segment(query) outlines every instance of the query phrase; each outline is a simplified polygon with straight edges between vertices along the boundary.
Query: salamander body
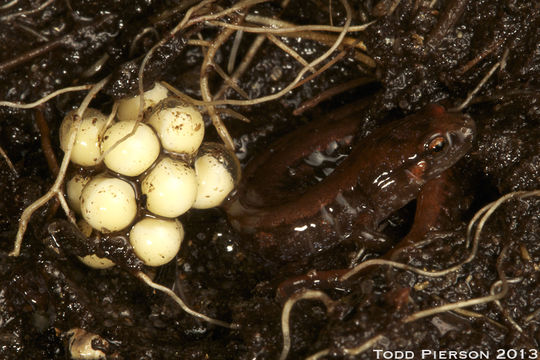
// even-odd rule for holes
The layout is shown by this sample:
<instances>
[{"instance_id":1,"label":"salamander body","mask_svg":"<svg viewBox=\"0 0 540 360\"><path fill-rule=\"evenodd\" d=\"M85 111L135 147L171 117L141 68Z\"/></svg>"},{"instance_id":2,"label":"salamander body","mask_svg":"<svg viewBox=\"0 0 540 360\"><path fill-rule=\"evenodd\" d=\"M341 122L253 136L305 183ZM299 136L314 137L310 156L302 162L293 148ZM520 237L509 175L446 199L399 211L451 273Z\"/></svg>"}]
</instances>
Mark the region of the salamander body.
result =
<instances>
[{"instance_id":1,"label":"salamander body","mask_svg":"<svg viewBox=\"0 0 540 360\"><path fill-rule=\"evenodd\" d=\"M315 184L301 188L284 185L288 172L312 153L326 147L329 143L339 141L344 142L351 141L358 121L342 120L338 124L323 121L310 124L289 134L275 143L264 153L252 160L247 166L237 191L223 204L233 227L252 236L252 247L264 257L285 261L289 261L327 249L340 240L351 236L354 230L363 229L372 230L393 212L417 197L423 185L453 165L470 149L475 131L474 122L467 115L447 112L442 106L431 104L419 112L380 127L367 137L357 141L349 155L327 176Z\"/></svg>"}]
</instances>

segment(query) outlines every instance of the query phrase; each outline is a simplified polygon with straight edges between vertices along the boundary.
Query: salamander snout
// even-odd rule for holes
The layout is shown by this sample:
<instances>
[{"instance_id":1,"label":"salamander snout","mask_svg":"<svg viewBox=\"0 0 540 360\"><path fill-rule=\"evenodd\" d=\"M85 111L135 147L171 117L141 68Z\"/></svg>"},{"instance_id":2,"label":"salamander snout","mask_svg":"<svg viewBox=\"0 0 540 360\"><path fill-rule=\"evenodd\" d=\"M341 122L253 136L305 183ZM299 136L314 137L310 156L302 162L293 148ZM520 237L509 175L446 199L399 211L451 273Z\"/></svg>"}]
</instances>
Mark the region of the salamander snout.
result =
<instances>
[{"instance_id":1,"label":"salamander snout","mask_svg":"<svg viewBox=\"0 0 540 360\"><path fill-rule=\"evenodd\" d=\"M458 128L453 129L446 132L445 136L449 143L450 147L453 147L465 145L469 147L473 140L476 133L476 127L474 121L467 115L464 119L464 123Z\"/></svg>"}]
</instances>

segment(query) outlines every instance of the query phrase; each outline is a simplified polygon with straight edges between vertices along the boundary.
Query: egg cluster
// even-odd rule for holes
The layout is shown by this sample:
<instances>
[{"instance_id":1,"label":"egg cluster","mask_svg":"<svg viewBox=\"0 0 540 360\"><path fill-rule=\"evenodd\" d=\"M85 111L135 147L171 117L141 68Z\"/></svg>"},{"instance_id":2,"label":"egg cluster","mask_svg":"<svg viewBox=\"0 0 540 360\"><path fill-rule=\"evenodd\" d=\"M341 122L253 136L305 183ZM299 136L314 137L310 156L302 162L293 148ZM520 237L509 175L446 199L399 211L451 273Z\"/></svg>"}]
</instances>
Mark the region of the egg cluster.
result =
<instances>
[{"instance_id":1,"label":"egg cluster","mask_svg":"<svg viewBox=\"0 0 540 360\"><path fill-rule=\"evenodd\" d=\"M196 109L173 97L168 97L168 90L157 83L154 88L144 93L144 119L137 124L140 102L139 96L120 101L116 118L111 125L106 116L97 110L88 108L83 114L72 151L71 161L79 168L66 184L67 199L72 209L80 215L79 227L88 237L94 231L104 234L123 233L127 235L136 254L148 266L160 266L172 260L180 248L184 235L182 224L177 218L191 208L204 209L218 206L233 189L240 177L240 167L235 155L218 143L203 143L205 129L202 116ZM60 145L65 152L68 147L68 140L75 129L74 111L64 118L60 128ZM115 265L110 260L91 255L80 259L86 264L95 268L105 268Z\"/></svg>"}]
</instances>

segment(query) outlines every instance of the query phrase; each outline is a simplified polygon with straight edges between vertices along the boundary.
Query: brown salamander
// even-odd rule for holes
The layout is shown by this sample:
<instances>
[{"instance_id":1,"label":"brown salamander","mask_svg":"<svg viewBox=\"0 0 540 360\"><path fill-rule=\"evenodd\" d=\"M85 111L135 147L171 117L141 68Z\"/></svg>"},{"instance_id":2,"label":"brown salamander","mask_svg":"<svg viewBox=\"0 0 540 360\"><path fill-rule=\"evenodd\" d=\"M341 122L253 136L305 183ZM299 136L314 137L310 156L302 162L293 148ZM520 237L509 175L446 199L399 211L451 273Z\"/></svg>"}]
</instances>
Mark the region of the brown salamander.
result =
<instances>
[{"instance_id":1,"label":"brown salamander","mask_svg":"<svg viewBox=\"0 0 540 360\"><path fill-rule=\"evenodd\" d=\"M347 158L336 167L333 172L319 182L300 191L282 186L288 170L312 152L326 146L332 141L350 141L359 121L342 120L339 124L324 121L320 124L312 123L289 134L272 145L266 152L252 160L247 166L237 191L223 204L233 226L240 231L252 234L252 246L264 257L282 261L291 261L326 249L360 229L372 230L393 212L417 197L422 186L450 167L470 149L475 130L474 122L467 115L447 112L442 106L431 104L419 112L378 128L369 136L358 141Z\"/></svg>"}]
</instances>

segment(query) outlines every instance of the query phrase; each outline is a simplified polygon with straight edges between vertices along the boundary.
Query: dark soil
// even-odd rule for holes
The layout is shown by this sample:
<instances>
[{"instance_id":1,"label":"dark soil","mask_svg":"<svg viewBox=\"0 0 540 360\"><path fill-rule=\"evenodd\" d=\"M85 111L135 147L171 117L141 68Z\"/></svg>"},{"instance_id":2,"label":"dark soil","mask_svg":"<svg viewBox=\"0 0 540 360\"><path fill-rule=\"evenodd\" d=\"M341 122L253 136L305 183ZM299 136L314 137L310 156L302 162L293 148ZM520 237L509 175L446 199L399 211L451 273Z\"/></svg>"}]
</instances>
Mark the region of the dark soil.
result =
<instances>
[{"instance_id":1,"label":"dark soil","mask_svg":"<svg viewBox=\"0 0 540 360\"><path fill-rule=\"evenodd\" d=\"M47 225L65 217L52 201L33 215L19 258L9 257L22 210L47 191L54 180L41 147L41 137L50 136L58 159L63 155L58 142L58 127L65 113L79 105L85 92L61 95L33 111L0 107L0 144L16 167L17 174L0 158L0 356L4 359L69 359L67 330L80 327L103 338L101 347L110 359L278 359L283 343L280 320L283 301L275 295L279 283L313 269L326 270L348 267L362 247L362 238L347 240L320 254L285 264L271 263L251 249L248 236L235 232L220 209L190 212L181 218L187 232L176 262L151 271L155 281L174 289L192 308L211 317L240 324L239 329L231 330L210 325L183 312L173 301L143 284L122 266L100 271L88 269L76 259L69 244L59 253L53 250ZM473 149L454 167L464 192L455 202L462 207L435 232L427 234L429 245L405 249L396 260L424 269L443 269L459 263L470 254L464 239L467 224L477 210L508 192L540 188L540 7L536 1L492 0L457 0L421 1L402 1L389 13L394 1L351 1L354 25L376 20L365 32L352 34L363 41L376 64L375 70L355 59L352 52L314 80L275 101L254 106L232 108L251 119L249 125L234 119L224 120L236 142L242 165L267 147L270 142L319 116L361 99L369 99L368 107L355 116L366 117L355 146L378 125L412 113L435 101L448 107L458 106L506 52L505 66L500 67L463 111L475 119L478 133ZM475 259L447 276L427 277L407 271L380 266L344 282L321 288L336 302L331 313L318 301L302 301L295 305L290 318L292 343L289 359L303 358L329 348L328 358L347 358L347 351L382 333L381 341L356 358L375 359L373 349L412 351L419 355L421 350L490 351L493 359L497 349L539 349L540 341L540 199L533 197L508 201L485 224ZM21 0L11 8L0 10L0 100L31 102L61 87L95 82L112 73L109 85L91 105L109 112L113 99L135 94L137 71L143 55L158 40L152 31L144 35L130 51L130 46L145 27L153 27L160 38L166 35L185 15L184 0L56 1L41 11L23 16L8 15L40 6L34 1ZM210 42L220 31L205 22L169 40L150 61L145 84L161 79L199 99L199 71L203 56L200 47L185 45L198 32ZM253 98L281 90L294 78L302 66L267 40L239 84ZM328 1L293 1L284 11L277 1L254 6L251 11L300 24L328 24ZM494 301L467 307L468 313L446 312L405 323L403 319L420 310L488 295L502 273L512 282L499 307ZM414 203L390 216L382 233L386 246L364 252L357 262L381 256L404 236L413 223ZM299 116L291 114L301 103L334 86L359 77L372 77L374 82L336 96ZM328 45L293 37L281 39L308 61L323 53ZM332 1L333 25L342 26L346 15L339 1ZM215 61L225 68L234 36L219 51ZM243 57L255 36L245 33L238 54ZM42 113L50 129L47 135L36 126L37 111ZM234 1L215 1L213 11L233 5ZM211 78L214 93L222 83L214 72ZM219 140L208 119L208 140ZM106 53L108 58L102 67L90 70ZM226 98L239 98L231 89Z\"/></svg>"}]
</instances>

